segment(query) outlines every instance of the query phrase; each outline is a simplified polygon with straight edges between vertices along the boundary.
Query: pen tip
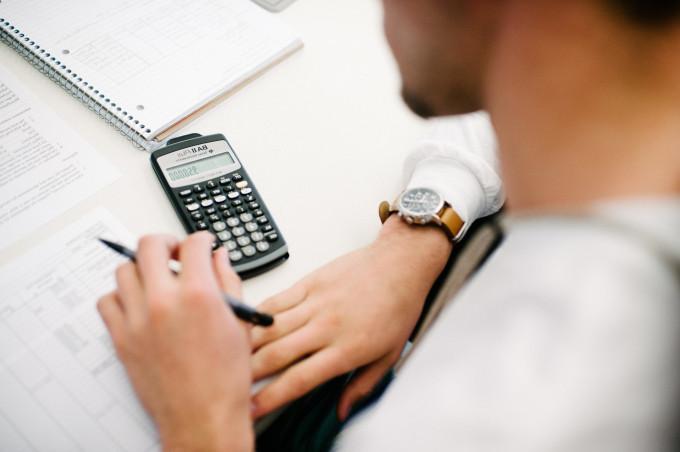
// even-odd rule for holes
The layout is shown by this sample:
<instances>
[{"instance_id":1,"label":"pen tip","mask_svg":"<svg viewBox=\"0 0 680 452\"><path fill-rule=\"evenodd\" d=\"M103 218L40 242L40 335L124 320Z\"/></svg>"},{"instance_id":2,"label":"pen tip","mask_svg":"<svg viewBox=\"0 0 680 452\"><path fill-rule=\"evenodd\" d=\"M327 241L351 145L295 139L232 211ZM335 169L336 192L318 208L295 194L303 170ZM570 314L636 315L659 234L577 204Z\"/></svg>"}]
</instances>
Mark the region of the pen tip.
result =
<instances>
[{"instance_id":1,"label":"pen tip","mask_svg":"<svg viewBox=\"0 0 680 452\"><path fill-rule=\"evenodd\" d=\"M99 237L98 240L107 247L115 251L120 252L121 250L120 245L117 244L113 242Z\"/></svg>"}]
</instances>

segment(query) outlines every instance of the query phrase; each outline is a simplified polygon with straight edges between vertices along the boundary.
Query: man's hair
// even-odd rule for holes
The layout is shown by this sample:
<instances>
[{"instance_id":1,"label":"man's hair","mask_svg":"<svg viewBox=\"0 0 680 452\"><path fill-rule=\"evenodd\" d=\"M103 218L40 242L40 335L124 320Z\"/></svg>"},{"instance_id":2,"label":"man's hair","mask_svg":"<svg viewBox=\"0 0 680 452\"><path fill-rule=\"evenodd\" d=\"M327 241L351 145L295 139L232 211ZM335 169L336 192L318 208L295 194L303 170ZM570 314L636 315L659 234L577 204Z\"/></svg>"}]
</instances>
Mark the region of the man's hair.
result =
<instances>
[{"instance_id":1,"label":"man's hair","mask_svg":"<svg viewBox=\"0 0 680 452\"><path fill-rule=\"evenodd\" d=\"M680 20L680 0L606 0L609 6L612 7L629 21L637 25L654 28L665 26Z\"/></svg>"}]
</instances>

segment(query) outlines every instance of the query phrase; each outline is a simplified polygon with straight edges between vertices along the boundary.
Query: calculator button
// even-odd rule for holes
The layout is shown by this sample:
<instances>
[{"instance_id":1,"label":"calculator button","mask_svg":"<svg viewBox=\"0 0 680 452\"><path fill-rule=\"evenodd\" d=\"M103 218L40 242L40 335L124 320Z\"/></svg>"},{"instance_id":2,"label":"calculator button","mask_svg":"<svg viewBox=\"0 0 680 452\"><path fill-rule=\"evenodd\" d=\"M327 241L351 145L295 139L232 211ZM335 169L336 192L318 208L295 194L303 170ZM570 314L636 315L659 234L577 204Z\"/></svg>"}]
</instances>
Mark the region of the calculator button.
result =
<instances>
[{"instance_id":1,"label":"calculator button","mask_svg":"<svg viewBox=\"0 0 680 452\"><path fill-rule=\"evenodd\" d=\"M190 204L196 201L193 199L195 198L189 197L185 198L184 197L183 202L186 204Z\"/></svg>"},{"instance_id":2,"label":"calculator button","mask_svg":"<svg viewBox=\"0 0 680 452\"><path fill-rule=\"evenodd\" d=\"M217 186L213 181L209 181L206 183L206 187L209 189L213 189L217 187Z\"/></svg>"},{"instance_id":3,"label":"calculator button","mask_svg":"<svg viewBox=\"0 0 680 452\"><path fill-rule=\"evenodd\" d=\"M235 208L235 212L238 214L242 214L246 212L246 209L244 207L240 206Z\"/></svg>"},{"instance_id":4,"label":"calculator button","mask_svg":"<svg viewBox=\"0 0 680 452\"><path fill-rule=\"evenodd\" d=\"M252 256L256 254L256 248L251 245L249 245L241 249L243 253L243 254L248 257Z\"/></svg>"},{"instance_id":5,"label":"calculator button","mask_svg":"<svg viewBox=\"0 0 680 452\"><path fill-rule=\"evenodd\" d=\"M250 195L248 194L252 193L252 189L248 187L248 188L241 189L240 193L243 195Z\"/></svg>"},{"instance_id":6,"label":"calculator button","mask_svg":"<svg viewBox=\"0 0 680 452\"><path fill-rule=\"evenodd\" d=\"M245 229L249 232L253 232L257 230L258 229L258 225L256 223L252 222L249 222L245 224Z\"/></svg>"},{"instance_id":7,"label":"calculator button","mask_svg":"<svg viewBox=\"0 0 680 452\"><path fill-rule=\"evenodd\" d=\"M232 234L236 237L239 237L245 234L245 231L243 227L236 227L231 230Z\"/></svg>"},{"instance_id":8,"label":"calculator button","mask_svg":"<svg viewBox=\"0 0 680 452\"><path fill-rule=\"evenodd\" d=\"M237 173L232 176L232 180L235 182L241 181L244 178L239 174Z\"/></svg>"},{"instance_id":9,"label":"calculator button","mask_svg":"<svg viewBox=\"0 0 680 452\"><path fill-rule=\"evenodd\" d=\"M203 187L199 185L194 185L193 188L193 192L195 193L199 193L203 191Z\"/></svg>"},{"instance_id":10,"label":"calculator button","mask_svg":"<svg viewBox=\"0 0 680 452\"><path fill-rule=\"evenodd\" d=\"M255 217L259 217L265 214L264 213L261 209L260 209L258 209L254 211L253 214Z\"/></svg>"},{"instance_id":11,"label":"calculator button","mask_svg":"<svg viewBox=\"0 0 680 452\"><path fill-rule=\"evenodd\" d=\"M211 191L211 194L214 196L220 195L222 193L220 189L215 189Z\"/></svg>"},{"instance_id":12,"label":"calculator button","mask_svg":"<svg viewBox=\"0 0 680 452\"><path fill-rule=\"evenodd\" d=\"M221 221L217 221L213 223L212 222L212 226L214 230L214 231L219 232L224 231L226 228L227 227L225 223Z\"/></svg>"},{"instance_id":13,"label":"calculator button","mask_svg":"<svg viewBox=\"0 0 680 452\"><path fill-rule=\"evenodd\" d=\"M250 238L247 236L242 236L237 238L237 244L242 247L243 247L250 244Z\"/></svg>"},{"instance_id":14,"label":"calculator button","mask_svg":"<svg viewBox=\"0 0 680 452\"><path fill-rule=\"evenodd\" d=\"M261 216L256 219L256 220L258 224L263 225L269 222L268 218L264 216Z\"/></svg>"},{"instance_id":15,"label":"calculator button","mask_svg":"<svg viewBox=\"0 0 680 452\"><path fill-rule=\"evenodd\" d=\"M256 243L256 247L258 251L262 252L266 252L270 247L269 243L264 241Z\"/></svg>"},{"instance_id":16,"label":"calculator button","mask_svg":"<svg viewBox=\"0 0 680 452\"><path fill-rule=\"evenodd\" d=\"M229 210L229 206L225 204L221 204L218 206L219 210L223 211L227 211Z\"/></svg>"},{"instance_id":17,"label":"calculator button","mask_svg":"<svg viewBox=\"0 0 680 452\"><path fill-rule=\"evenodd\" d=\"M237 245L235 241L233 240L228 240L228 241L224 243L224 244L228 251L232 251L236 249L237 247Z\"/></svg>"},{"instance_id":18,"label":"calculator button","mask_svg":"<svg viewBox=\"0 0 680 452\"><path fill-rule=\"evenodd\" d=\"M204 207L211 207L209 206L213 205L213 201L210 199L206 199L202 201L201 202L201 206Z\"/></svg>"},{"instance_id":19,"label":"calculator button","mask_svg":"<svg viewBox=\"0 0 680 452\"><path fill-rule=\"evenodd\" d=\"M231 261L238 261L242 259L243 258L243 254L242 252L238 250L234 250L229 253L229 257Z\"/></svg>"},{"instance_id":20,"label":"calculator button","mask_svg":"<svg viewBox=\"0 0 680 452\"><path fill-rule=\"evenodd\" d=\"M214 207L211 207L204 210L207 215L211 215L216 213L216 209Z\"/></svg>"},{"instance_id":21,"label":"calculator button","mask_svg":"<svg viewBox=\"0 0 680 452\"><path fill-rule=\"evenodd\" d=\"M227 193L227 197L230 199L235 199L239 197L239 193L235 191L231 191Z\"/></svg>"},{"instance_id":22,"label":"calculator button","mask_svg":"<svg viewBox=\"0 0 680 452\"><path fill-rule=\"evenodd\" d=\"M223 177L219 180L220 185L225 186L225 185L229 185L231 182L231 180L229 178Z\"/></svg>"},{"instance_id":23,"label":"calculator button","mask_svg":"<svg viewBox=\"0 0 680 452\"><path fill-rule=\"evenodd\" d=\"M242 189L248 187L248 182L244 180L242 181L236 182L235 185L237 188Z\"/></svg>"},{"instance_id":24,"label":"calculator button","mask_svg":"<svg viewBox=\"0 0 680 452\"><path fill-rule=\"evenodd\" d=\"M252 195L248 195L248 197L247 195L245 199L246 201L247 202L255 202L256 200L254 196Z\"/></svg>"},{"instance_id":25,"label":"calculator button","mask_svg":"<svg viewBox=\"0 0 680 452\"><path fill-rule=\"evenodd\" d=\"M199 200L203 200L208 199L208 195L206 193L202 193L197 196L197 197Z\"/></svg>"},{"instance_id":26,"label":"calculator button","mask_svg":"<svg viewBox=\"0 0 680 452\"><path fill-rule=\"evenodd\" d=\"M247 223L253 220L253 215L249 213L244 213L240 215L240 218L242 222Z\"/></svg>"},{"instance_id":27,"label":"calculator button","mask_svg":"<svg viewBox=\"0 0 680 452\"><path fill-rule=\"evenodd\" d=\"M231 239L231 233L228 231L224 230L217 233L217 238L223 242L225 242Z\"/></svg>"},{"instance_id":28,"label":"calculator button","mask_svg":"<svg viewBox=\"0 0 680 452\"><path fill-rule=\"evenodd\" d=\"M278 234L276 233L272 233L266 236L266 237L269 242L275 242L278 238Z\"/></svg>"},{"instance_id":29,"label":"calculator button","mask_svg":"<svg viewBox=\"0 0 680 452\"><path fill-rule=\"evenodd\" d=\"M222 196L221 194L214 197L214 201L217 203L222 203L227 199L223 194Z\"/></svg>"},{"instance_id":30,"label":"calculator button","mask_svg":"<svg viewBox=\"0 0 680 452\"><path fill-rule=\"evenodd\" d=\"M266 233L269 232L273 231L273 229L272 225L269 224L262 227L261 230Z\"/></svg>"},{"instance_id":31,"label":"calculator button","mask_svg":"<svg viewBox=\"0 0 680 452\"><path fill-rule=\"evenodd\" d=\"M192 212L197 210L200 208L199 204L195 203L191 203L193 204L186 205L186 209L190 212Z\"/></svg>"},{"instance_id":32,"label":"calculator button","mask_svg":"<svg viewBox=\"0 0 680 452\"><path fill-rule=\"evenodd\" d=\"M256 231L258 232L253 232L250 236L253 242L258 242L264 239L264 235L262 232Z\"/></svg>"},{"instance_id":33,"label":"calculator button","mask_svg":"<svg viewBox=\"0 0 680 452\"><path fill-rule=\"evenodd\" d=\"M235 227L235 226L239 225L240 222L238 218L234 217L233 217L226 219L226 224L230 227Z\"/></svg>"},{"instance_id":34,"label":"calculator button","mask_svg":"<svg viewBox=\"0 0 680 452\"><path fill-rule=\"evenodd\" d=\"M238 199L231 202L232 206L236 207L242 205L243 201Z\"/></svg>"},{"instance_id":35,"label":"calculator button","mask_svg":"<svg viewBox=\"0 0 680 452\"><path fill-rule=\"evenodd\" d=\"M251 210L259 209L260 205L256 202L252 202L248 205Z\"/></svg>"},{"instance_id":36,"label":"calculator button","mask_svg":"<svg viewBox=\"0 0 680 452\"><path fill-rule=\"evenodd\" d=\"M186 189L179 192L179 196L184 197L191 195L192 191L191 189Z\"/></svg>"},{"instance_id":37,"label":"calculator button","mask_svg":"<svg viewBox=\"0 0 680 452\"><path fill-rule=\"evenodd\" d=\"M199 212L193 212L191 215L192 219L196 221L198 221L202 219L203 217L203 215Z\"/></svg>"},{"instance_id":38,"label":"calculator button","mask_svg":"<svg viewBox=\"0 0 680 452\"><path fill-rule=\"evenodd\" d=\"M209 217L209 220L214 223L214 222L218 222L221 221L221 217L219 215L215 214L211 214ZM209 208L208 210L210 210Z\"/></svg>"},{"instance_id":39,"label":"calculator button","mask_svg":"<svg viewBox=\"0 0 680 452\"><path fill-rule=\"evenodd\" d=\"M201 221L197 223L196 224L196 228L199 230L207 230L208 228L208 226L205 222Z\"/></svg>"},{"instance_id":40,"label":"calculator button","mask_svg":"<svg viewBox=\"0 0 680 452\"><path fill-rule=\"evenodd\" d=\"M212 242L212 250L214 251L218 249L220 245L220 242L216 240Z\"/></svg>"}]
</instances>

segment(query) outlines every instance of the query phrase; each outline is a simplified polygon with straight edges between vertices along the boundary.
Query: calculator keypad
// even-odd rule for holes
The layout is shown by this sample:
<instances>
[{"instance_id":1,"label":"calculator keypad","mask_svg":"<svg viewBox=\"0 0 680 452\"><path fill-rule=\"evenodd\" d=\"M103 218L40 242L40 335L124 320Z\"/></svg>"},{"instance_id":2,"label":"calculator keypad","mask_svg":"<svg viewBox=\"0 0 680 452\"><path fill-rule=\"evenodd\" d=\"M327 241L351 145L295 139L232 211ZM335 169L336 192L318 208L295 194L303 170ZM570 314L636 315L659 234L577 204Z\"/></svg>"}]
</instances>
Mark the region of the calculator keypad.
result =
<instances>
[{"instance_id":1,"label":"calculator keypad","mask_svg":"<svg viewBox=\"0 0 680 452\"><path fill-rule=\"evenodd\" d=\"M191 219L195 230L208 230L214 233L229 252L230 261L236 262L265 253L271 248L271 244L279 238L268 217L261 208L258 200L248 182L238 173L181 189L177 193L180 197L185 210Z\"/></svg>"}]
</instances>

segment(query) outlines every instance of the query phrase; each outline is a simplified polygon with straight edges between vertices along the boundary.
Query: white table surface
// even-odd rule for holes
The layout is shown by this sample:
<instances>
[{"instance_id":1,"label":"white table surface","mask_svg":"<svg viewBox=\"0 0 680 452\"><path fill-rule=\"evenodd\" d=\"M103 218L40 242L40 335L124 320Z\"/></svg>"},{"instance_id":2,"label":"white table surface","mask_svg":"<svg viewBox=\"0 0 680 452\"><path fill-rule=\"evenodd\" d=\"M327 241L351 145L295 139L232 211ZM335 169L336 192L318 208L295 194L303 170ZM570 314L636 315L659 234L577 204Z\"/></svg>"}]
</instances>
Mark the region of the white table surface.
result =
<instances>
[{"instance_id":1,"label":"white table surface","mask_svg":"<svg viewBox=\"0 0 680 452\"><path fill-rule=\"evenodd\" d=\"M399 77L382 32L380 2L373 0L345 0L339 1L299 0L279 15L302 35L305 45L304 49L270 70L183 129L180 133L223 133L228 137L268 206L289 245L291 257L286 263L267 273L243 283L247 303L255 304L289 286L307 273L333 258L370 242L379 230L377 204L399 192L403 158L423 132L423 123L408 112L399 98ZM46 103L70 124L123 175L117 181L35 231L32 237L16 242L0 254L0 266L97 206L105 207L136 235L165 232L184 237L184 232L150 167L148 154L135 148L124 138L4 45L0 45L0 64L19 77ZM168 95L180 87L168 87Z\"/></svg>"}]
</instances>

